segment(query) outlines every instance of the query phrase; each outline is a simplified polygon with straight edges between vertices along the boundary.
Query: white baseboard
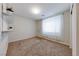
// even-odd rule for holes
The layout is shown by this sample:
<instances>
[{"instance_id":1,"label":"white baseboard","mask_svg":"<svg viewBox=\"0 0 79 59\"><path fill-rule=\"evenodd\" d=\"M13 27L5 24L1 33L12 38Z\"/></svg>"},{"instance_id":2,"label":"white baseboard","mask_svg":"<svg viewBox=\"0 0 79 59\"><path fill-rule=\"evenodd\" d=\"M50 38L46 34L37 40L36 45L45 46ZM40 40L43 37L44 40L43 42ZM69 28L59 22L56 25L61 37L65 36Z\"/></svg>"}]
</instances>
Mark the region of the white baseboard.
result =
<instances>
[{"instance_id":1,"label":"white baseboard","mask_svg":"<svg viewBox=\"0 0 79 59\"><path fill-rule=\"evenodd\" d=\"M9 43L18 41L28 39L34 38L36 36L29 36L31 37L26 37L21 39L17 39L15 40L9 41Z\"/></svg>"},{"instance_id":2,"label":"white baseboard","mask_svg":"<svg viewBox=\"0 0 79 59\"><path fill-rule=\"evenodd\" d=\"M52 41L60 43L66 45L70 47L70 45L68 44L63 41L62 41L55 39L56 40L43 36L36 36L39 37Z\"/></svg>"}]
</instances>

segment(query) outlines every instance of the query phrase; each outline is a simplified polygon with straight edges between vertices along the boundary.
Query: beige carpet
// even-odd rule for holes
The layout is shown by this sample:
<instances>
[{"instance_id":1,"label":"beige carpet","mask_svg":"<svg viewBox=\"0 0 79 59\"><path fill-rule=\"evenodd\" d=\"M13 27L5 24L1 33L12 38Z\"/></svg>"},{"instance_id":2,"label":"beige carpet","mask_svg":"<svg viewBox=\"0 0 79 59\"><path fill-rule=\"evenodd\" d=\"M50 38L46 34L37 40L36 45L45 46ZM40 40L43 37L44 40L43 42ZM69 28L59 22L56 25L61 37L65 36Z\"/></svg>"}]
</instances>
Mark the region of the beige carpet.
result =
<instances>
[{"instance_id":1,"label":"beige carpet","mask_svg":"<svg viewBox=\"0 0 79 59\"><path fill-rule=\"evenodd\" d=\"M10 43L8 47L7 56L71 56L72 55L71 50L68 46L54 42L51 42L47 40L45 40L38 38L33 38L31 39L27 39L14 42Z\"/></svg>"}]
</instances>

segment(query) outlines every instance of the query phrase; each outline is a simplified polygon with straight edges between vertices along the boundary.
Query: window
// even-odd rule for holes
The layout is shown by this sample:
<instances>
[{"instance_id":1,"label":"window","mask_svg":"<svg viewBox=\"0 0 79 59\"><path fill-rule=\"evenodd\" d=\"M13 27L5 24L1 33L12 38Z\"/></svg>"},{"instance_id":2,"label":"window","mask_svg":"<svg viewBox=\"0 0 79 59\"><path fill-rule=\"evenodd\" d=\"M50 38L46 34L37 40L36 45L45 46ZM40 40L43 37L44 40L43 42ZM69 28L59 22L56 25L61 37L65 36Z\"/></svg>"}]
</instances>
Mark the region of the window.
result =
<instances>
[{"instance_id":1,"label":"window","mask_svg":"<svg viewBox=\"0 0 79 59\"><path fill-rule=\"evenodd\" d=\"M47 34L56 35L60 35L61 34L62 26L62 15L57 15L59 16L56 16L46 19L42 21L42 30L43 34Z\"/></svg>"}]
</instances>

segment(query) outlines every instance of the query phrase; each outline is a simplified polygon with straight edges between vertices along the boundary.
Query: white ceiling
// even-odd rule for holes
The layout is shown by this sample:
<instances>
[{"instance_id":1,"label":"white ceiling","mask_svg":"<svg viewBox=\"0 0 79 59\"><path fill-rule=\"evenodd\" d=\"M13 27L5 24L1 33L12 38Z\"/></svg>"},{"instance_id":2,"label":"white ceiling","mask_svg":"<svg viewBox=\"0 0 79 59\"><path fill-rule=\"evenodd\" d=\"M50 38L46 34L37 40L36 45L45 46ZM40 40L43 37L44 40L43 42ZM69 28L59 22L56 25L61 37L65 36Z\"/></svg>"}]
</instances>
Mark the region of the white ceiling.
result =
<instances>
[{"instance_id":1,"label":"white ceiling","mask_svg":"<svg viewBox=\"0 0 79 59\"><path fill-rule=\"evenodd\" d=\"M68 3L37 3L39 4L35 3L14 3L16 4L12 4L14 9L14 13L20 16L21 16L32 19L36 20L37 19L42 19L55 14L58 13L62 12L69 9L70 8L70 4ZM34 8L32 7L37 7L41 10L40 14L38 14L36 15L31 12L31 8Z\"/></svg>"}]
</instances>

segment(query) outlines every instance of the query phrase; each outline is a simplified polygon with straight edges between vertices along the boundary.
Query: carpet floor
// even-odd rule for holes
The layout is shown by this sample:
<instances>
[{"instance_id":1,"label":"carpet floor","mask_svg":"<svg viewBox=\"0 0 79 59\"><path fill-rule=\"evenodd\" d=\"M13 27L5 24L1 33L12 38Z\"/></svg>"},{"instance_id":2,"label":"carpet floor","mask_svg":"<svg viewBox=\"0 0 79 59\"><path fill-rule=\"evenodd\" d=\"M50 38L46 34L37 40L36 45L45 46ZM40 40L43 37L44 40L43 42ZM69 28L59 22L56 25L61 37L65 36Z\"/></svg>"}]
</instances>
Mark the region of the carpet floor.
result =
<instances>
[{"instance_id":1,"label":"carpet floor","mask_svg":"<svg viewBox=\"0 0 79 59\"><path fill-rule=\"evenodd\" d=\"M50 42L50 41L38 38L34 38L30 39L27 39L14 42L10 43L9 44L7 54L7 56L71 56L72 55L72 51L68 46L58 43L54 42Z\"/></svg>"}]
</instances>

